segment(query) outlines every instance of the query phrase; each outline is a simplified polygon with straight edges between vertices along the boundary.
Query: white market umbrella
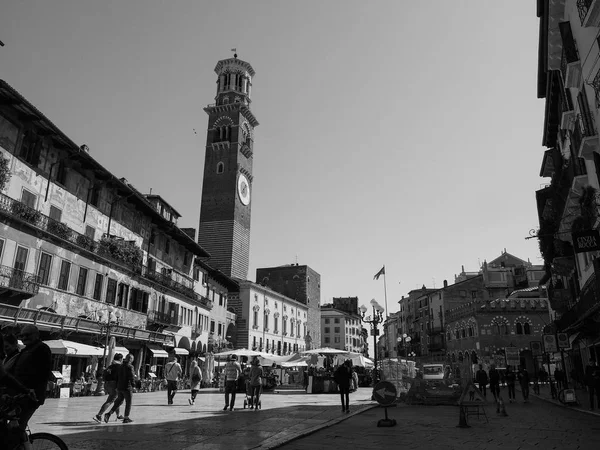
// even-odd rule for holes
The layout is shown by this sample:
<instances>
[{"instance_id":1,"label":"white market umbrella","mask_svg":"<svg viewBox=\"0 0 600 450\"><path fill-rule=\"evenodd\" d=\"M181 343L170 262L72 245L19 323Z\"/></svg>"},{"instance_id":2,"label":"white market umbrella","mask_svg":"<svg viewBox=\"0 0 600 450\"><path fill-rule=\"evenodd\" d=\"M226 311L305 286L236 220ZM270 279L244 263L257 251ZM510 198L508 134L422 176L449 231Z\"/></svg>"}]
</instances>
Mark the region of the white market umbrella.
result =
<instances>
[{"instance_id":1,"label":"white market umbrella","mask_svg":"<svg viewBox=\"0 0 600 450\"><path fill-rule=\"evenodd\" d=\"M247 349L238 349L234 350L230 350L213 354L217 358L233 355L240 356L245 356L249 357L254 356L260 356L264 355L260 352Z\"/></svg>"},{"instance_id":2,"label":"white market umbrella","mask_svg":"<svg viewBox=\"0 0 600 450\"><path fill-rule=\"evenodd\" d=\"M304 354L321 354L325 355L326 354L345 354L349 353L345 350L336 349L327 347L323 347L302 352Z\"/></svg>"}]
</instances>

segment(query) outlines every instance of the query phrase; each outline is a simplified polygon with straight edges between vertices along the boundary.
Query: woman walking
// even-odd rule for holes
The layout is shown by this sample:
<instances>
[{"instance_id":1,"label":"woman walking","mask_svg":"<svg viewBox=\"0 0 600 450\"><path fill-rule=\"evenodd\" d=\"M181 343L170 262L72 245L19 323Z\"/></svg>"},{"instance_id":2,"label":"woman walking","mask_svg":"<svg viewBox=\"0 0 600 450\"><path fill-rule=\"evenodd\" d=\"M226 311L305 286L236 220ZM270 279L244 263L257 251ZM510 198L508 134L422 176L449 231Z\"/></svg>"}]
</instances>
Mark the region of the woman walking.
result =
<instances>
[{"instance_id":1,"label":"woman walking","mask_svg":"<svg viewBox=\"0 0 600 450\"><path fill-rule=\"evenodd\" d=\"M192 360L190 370L191 396L188 400L190 405L194 405L197 394L200 388L201 383L202 379L202 374L199 366L196 360Z\"/></svg>"},{"instance_id":2,"label":"woman walking","mask_svg":"<svg viewBox=\"0 0 600 450\"><path fill-rule=\"evenodd\" d=\"M260 365L260 361L256 357L252 360L249 375L249 381L250 385L251 399L249 409L259 409L259 402L262 384L263 372L262 368Z\"/></svg>"}]
</instances>

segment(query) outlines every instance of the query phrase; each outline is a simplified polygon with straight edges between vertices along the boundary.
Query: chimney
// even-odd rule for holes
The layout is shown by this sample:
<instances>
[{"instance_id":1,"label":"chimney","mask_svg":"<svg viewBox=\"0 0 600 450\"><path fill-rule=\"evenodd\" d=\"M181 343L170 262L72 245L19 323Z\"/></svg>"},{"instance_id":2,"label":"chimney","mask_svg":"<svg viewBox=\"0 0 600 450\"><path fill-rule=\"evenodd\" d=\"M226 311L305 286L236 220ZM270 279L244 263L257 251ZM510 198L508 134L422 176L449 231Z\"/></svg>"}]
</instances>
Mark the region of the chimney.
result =
<instances>
[{"instance_id":1,"label":"chimney","mask_svg":"<svg viewBox=\"0 0 600 450\"><path fill-rule=\"evenodd\" d=\"M448 287L448 283L447 280L444 280L443 283L444 288L447 288Z\"/></svg>"}]
</instances>

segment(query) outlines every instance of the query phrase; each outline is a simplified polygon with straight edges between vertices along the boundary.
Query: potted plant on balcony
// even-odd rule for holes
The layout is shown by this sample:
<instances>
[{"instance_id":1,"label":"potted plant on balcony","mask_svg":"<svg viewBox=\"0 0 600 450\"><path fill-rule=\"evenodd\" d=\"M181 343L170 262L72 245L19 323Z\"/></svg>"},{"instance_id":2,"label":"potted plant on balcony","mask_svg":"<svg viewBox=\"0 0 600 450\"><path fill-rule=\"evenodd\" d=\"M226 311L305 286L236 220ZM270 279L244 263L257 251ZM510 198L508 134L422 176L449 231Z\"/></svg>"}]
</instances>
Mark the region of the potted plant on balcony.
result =
<instances>
[{"instance_id":1,"label":"potted plant on balcony","mask_svg":"<svg viewBox=\"0 0 600 450\"><path fill-rule=\"evenodd\" d=\"M141 266L143 255L142 250L132 242L121 239L105 236L100 241L98 245L98 254L111 257L135 269Z\"/></svg>"},{"instance_id":2,"label":"potted plant on balcony","mask_svg":"<svg viewBox=\"0 0 600 450\"><path fill-rule=\"evenodd\" d=\"M9 160L0 154L0 192L4 190L10 181L11 175L9 164Z\"/></svg>"},{"instance_id":3,"label":"potted plant on balcony","mask_svg":"<svg viewBox=\"0 0 600 450\"><path fill-rule=\"evenodd\" d=\"M85 235L79 235L77 236L76 241L77 245L89 250L94 250L94 240L89 237Z\"/></svg>"},{"instance_id":4,"label":"potted plant on balcony","mask_svg":"<svg viewBox=\"0 0 600 450\"><path fill-rule=\"evenodd\" d=\"M67 240L70 238L72 230L65 224L61 222L52 219L48 219L47 230L51 233L63 239Z\"/></svg>"},{"instance_id":5,"label":"potted plant on balcony","mask_svg":"<svg viewBox=\"0 0 600 450\"><path fill-rule=\"evenodd\" d=\"M11 210L14 215L19 218L33 224L37 224L41 217L41 213L38 211L18 201L14 201L11 206Z\"/></svg>"}]
</instances>

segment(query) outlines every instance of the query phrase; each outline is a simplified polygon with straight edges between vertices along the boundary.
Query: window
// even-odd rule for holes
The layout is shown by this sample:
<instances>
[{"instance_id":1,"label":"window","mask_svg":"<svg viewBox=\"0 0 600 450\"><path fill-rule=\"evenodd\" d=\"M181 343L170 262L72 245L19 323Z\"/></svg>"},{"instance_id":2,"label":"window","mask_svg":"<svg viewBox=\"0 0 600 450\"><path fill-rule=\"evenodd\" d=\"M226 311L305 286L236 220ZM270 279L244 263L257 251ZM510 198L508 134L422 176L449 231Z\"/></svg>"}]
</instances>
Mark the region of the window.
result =
<instances>
[{"instance_id":1,"label":"window","mask_svg":"<svg viewBox=\"0 0 600 450\"><path fill-rule=\"evenodd\" d=\"M471 297L472 299L476 299L477 297L477 290L472 290L471 293Z\"/></svg>"},{"instance_id":2,"label":"window","mask_svg":"<svg viewBox=\"0 0 600 450\"><path fill-rule=\"evenodd\" d=\"M92 240L94 240L95 236L95 228L88 225L86 225L85 232L85 236Z\"/></svg>"},{"instance_id":3,"label":"window","mask_svg":"<svg viewBox=\"0 0 600 450\"><path fill-rule=\"evenodd\" d=\"M279 332L278 329L278 322L277 317L274 317L274 333L278 333Z\"/></svg>"},{"instance_id":4,"label":"window","mask_svg":"<svg viewBox=\"0 0 600 450\"><path fill-rule=\"evenodd\" d=\"M63 260L61 263L61 267L59 276L58 289L65 290L69 289L68 288L69 277L70 275L71 263L67 261Z\"/></svg>"},{"instance_id":5,"label":"window","mask_svg":"<svg viewBox=\"0 0 600 450\"><path fill-rule=\"evenodd\" d=\"M101 188L101 187L96 185L91 188L90 199L89 203L93 206L98 207L99 203Z\"/></svg>"},{"instance_id":6,"label":"window","mask_svg":"<svg viewBox=\"0 0 600 450\"><path fill-rule=\"evenodd\" d=\"M341 333L340 332L340 327L334 327L334 332L337 334Z\"/></svg>"},{"instance_id":7,"label":"window","mask_svg":"<svg viewBox=\"0 0 600 450\"><path fill-rule=\"evenodd\" d=\"M106 303L114 304L115 302L116 293L117 285L117 281L113 279L109 278L107 285L106 296Z\"/></svg>"},{"instance_id":8,"label":"window","mask_svg":"<svg viewBox=\"0 0 600 450\"><path fill-rule=\"evenodd\" d=\"M1 262L3 250L4 244L4 240L2 239L0 239L0 260ZM1 119L1 115L0 117Z\"/></svg>"},{"instance_id":9,"label":"window","mask_svg":"<svg viewBox=\"0 0 600 450\"><path fill-rule=\"evenodd\" d=\"M219 336L222 335L222 325L220 322L218 325L218 331L217 333Z\"/></svg>"},{"instance_id":10,"label":"window","mask_svg":"<svg viewBox=\"0 0 600 450\"><path fill-rule=\"evenodd\" d=\"M193 270L193 278L195 281L199 281L200 279L200 269L197 267L196 266Z\"/></svg>"},{"instance_id":11,"label":"window","mask_svg":"<svg viewBox=\"0 0 600 450\"><path fill-rule=\"evenodd\" d=\"M340 323L340 319L339 318L335 318L334 321L335 324Z\"/></svg>"},{"instance_id":12,"label":"window","mask_svg":"<svg viewBox=\"0 0 600 450\"><path fill-rule=\"evenodd\" d=\"M103 279L103 275L98 273L99 274L96 274L93 296L94 299L100 301L101 299L102 289Z\"/></svg>"},{"instance_id":13,"label":"window","mask_svg":"<svg viewBox=\"0 0 600 450\"><path fill-rule=\"evenodd\" d=\"M219 162L217 165L217 168L216 173L218 174L222 174L224 171L224 164L223 162Z\"/></svg>"},{"instance_id":14,"label":"window","mask_svg":"<svg viewBox=\"0 0 600 450\"><path fill-rule=\"evenodd\" d=\"M521 323L517 323L516 326L516 334L520 334L519 335L523 334L523 327Z\"/></svg>"},{"instance_id":15,"label":"window","mask_svg":"<svg viewBox=\"0 0 600 450\"><path fill-rule=\"evenodd\" d=\"M41 139L33 132L27 129L23 134L19 156L27 162L33 166L37 166L41 150Z\"/></svg>"},{"instance_id":16,"label":"window","mask_svg":"<svg viewBox=\"0 0 600 450\"><path fill-rule=\"evenodd\" d=\"M0 146L12 153L15 151L19 132L19 128L4 117L0 116Z\"/></svg>"},{"instance_id":17,"label":"window","mask_svg":"<svg viewBox=\"0 0 600 450\"><path fill-rule=\"evenodd\" d=\"M37 196L29 191L23 189L21 197L21 202L27 206L31 208L35 209L36 206Z\"/></svg>"},{"instance_id":18,"label":"window","mask_svg":"<svg viewBox=\"0 0 600 450\"><path fill-rule=\"evenodd\" d=\"M86 284L87 280L88 273L88 269L86 268L81 267L79 271L79 275L77 283L76 292L79 295L85 295Z\"/></svg>"},{"instance_id":19,"label":"window","mask_svg":"<svg viewBox=\"0 0 600 450\"><path fill-rule=\"evenodd\" d=\"M49 217L54 220L58 222L61 222L62 210L52 205L51 204L50 209Z\"/></svg>"},{"instance_id":20,"label":"window","mask_svg":"<svg viewBox=\"0 0 600 450\"><path fill-rule=\"evenodd\" d=\"M153 231L151 229L150 233L149 244L154 245L155 243L155 235Z\"/></svg>"},{"instance_id":21,"label":"window","mask_svg":"<svg viewBox=\"0 0 600 450\"><path fill-rule=\"evenodd\" d=\"M268 330L269 326L269 316L265 311L264 318L264 329L267 330Z\"/></svg>"},{"instance_id":22,"label":"window","mask_svg":"<svg viewBox=\"0 0 600 450\"><path fill-rule=\"evenodd\" d=\"M168 238L165 238L165 242L164 249L165 253L168 254L170 253L170 242Z\"/></svg>"},{"instance_id":23,"label":"window","mask_svg":"<svg viewBox=\"0 0 600 450\"><path fill-rule=\"evenodd\" d=\"M324 333L329 334L330 332L330 327L325 327L324 329Z\"/></svg>"},{"instance_id":24,"label":"window","mask_svg":"<svg viewBox=\"0 0 600 450\"><path fill-rule=\"evenodd\" d=\"M253 312L253 325L254 327L258 327L258 310L255 309Z\"/></svg>"},{"instance_id":25,"label":"window","mask_svg":"<svg viewBox=\"0 0 600 450\"><path fill-rule=\"evenodd\" d=\"M215 329L215 324L214 320L211 320L210 325L210 332L213 333L214 333Z\"/></svg>"},{"instance_id":26,"label":"window","mask_svg":"<svg viewBox=\"0 0 600 450\"><path fill-rule=\"evenodd\" d=\"M530 325L529 323L525 323L524 326L524 334L528 335L531 334L531 330Z\"/></svg>"},{"instance_id":27,"label":"window","mask_svg":"<svg viewBox=\"0 0 600 450\"><path fill-rule=\"evenodd\" d=\"M51 267L52 256L46 253L42 253L41 256L38 271L38 276L41 284L48 285L49 278ZM0 256L1 254L1 243L0 245Z\"/></svg>"},{"instance_id":28,"label":"window","mask_svg":"<svg viewBox=\"0 0 600 450\"><path fill-rule=\"evenodd\" d=\"M340 338L339 336L335 336L334 338L334 342L336 343L340 343Z\"/></svg>"},{"instance_id":29,"label":"window","mask_svg":"<svg viewBox=\"0 0 600 450\"><path fill-rule=\"evenodd\" d=\"M120 283L118 287L118 291L117 300L116 306L119 306L127 309L128 305L129 288L128 284Z\"/></svg>"},{"instance_id":30,"label":"window","mask_svg":"<svg viewBox=\"0 0 600 450\"><path fill-rule=\"evenodd\" d=\"M325 318L325 324L329 324L330 323L330 319L329 318Z\"/></svg>"}]
</instances>

